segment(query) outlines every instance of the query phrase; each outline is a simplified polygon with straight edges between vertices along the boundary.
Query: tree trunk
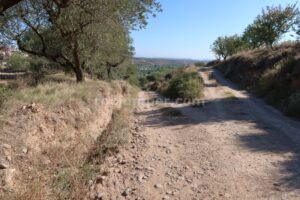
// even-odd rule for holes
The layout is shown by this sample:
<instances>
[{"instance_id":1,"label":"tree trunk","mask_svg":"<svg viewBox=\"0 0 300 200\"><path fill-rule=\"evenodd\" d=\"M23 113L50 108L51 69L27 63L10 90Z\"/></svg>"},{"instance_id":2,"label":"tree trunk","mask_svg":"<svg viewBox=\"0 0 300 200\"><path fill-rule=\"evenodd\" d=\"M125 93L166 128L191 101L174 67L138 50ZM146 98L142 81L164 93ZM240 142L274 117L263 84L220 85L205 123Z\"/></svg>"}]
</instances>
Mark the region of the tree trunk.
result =
<instances>
[{"instance_id":1,"label":"tree trunk","mask_svg":"<svg viewBox=\"0 0 300 200\"><path fill-rule=\"evenodd\" d=\"M111 80L111 67L109 66L107 66L107 71L108 79Z\"/></svg>"},{"instance_id":2,"label":"tree trunk","mask_svg":"<svg viewBox=\"0 0 300 200\"><path fill-rule=\"evenodd\" d=\"M83 70L81 66L80 65L76 67L75 66L74 70L76 77L77 82L83 82L85 80Z\"/></svg>"},{"instance_id":3,"label":"tree trunk","mask_svg":"<svg viewBox=\"0 0 300 200\"><path fill-rule=\"evenodd\" d=\"M81 64L79 55L78 51L79 47L78 42L75 38L75 44L73 48L73 52L74 64L74 70L76 77L77 82L83 82L85 80L82 66Z\"/></svg>"}]
</instances>

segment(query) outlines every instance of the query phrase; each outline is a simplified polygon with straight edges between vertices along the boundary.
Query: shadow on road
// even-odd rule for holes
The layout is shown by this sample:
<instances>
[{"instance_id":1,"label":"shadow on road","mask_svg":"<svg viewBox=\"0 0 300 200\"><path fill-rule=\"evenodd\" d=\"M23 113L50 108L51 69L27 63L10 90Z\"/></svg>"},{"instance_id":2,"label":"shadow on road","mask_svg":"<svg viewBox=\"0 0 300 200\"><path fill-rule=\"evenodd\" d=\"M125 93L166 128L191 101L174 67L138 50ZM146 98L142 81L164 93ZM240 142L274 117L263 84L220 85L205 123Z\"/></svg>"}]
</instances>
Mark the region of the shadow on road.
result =
<instances>
[{"instance_id":1,"label":"shadow on road","mask_svg":"<svg viewBox=\"0 0 300 200\"><path fill-rule=\"evenodd\" d=\"M223 98L225 99L216 99L206 102L204 107L192 107L188 105L182 105L177 108L184 116L170 116L166 117L163 113L163 108L159 108L141 113L147 117L147 126L154 127L171 126L174 130L182 129L189 126L203 124L229 122L233 122L242 128L244 123L253 124L253 130L250 129L242 134L236 134L235 136L241 146L246 148L250 151L275 154L284 157L283 161L276 163L276 165L280 171L282 179L278 180L278 184L285 189L289 190L300 189L300 123L284 116L277 111L264 104L262 101L251 95L249 97L241 99ZM219 83L232 89L237 90L238 87L233 84L229 81L219 77L217 77ZM217 84L211 84L206 87L217 87ZM215 76L221 76L217 74Z\"/></svg>"},{"instance_id":2,"label":"shadow on road","mask_svg":"<svg viewBox=\"0 0 300 200\"><path fill-rule=\"evenodd\" d=\"M176 108L184 114L183 116L168 116L164 115L165 108L162 108L145 112L139 114L142 115L147 116L146 126L155 127L171 126L175 131L190 126L209 123L218 123L232 121L241 125L246 122L253 124L255 128L254 131L259 130L259 132L254 132L250 130L247 134L242 135L238 134L236 136L240 142L241 146L245 147L251 151L259 152L263 152L282 155L289 153L293 156L286 157L288 158L277 164L284 178L278 181L279 184L286 189L300 189L300 145L294 141L288 136L275 124L265 124L261 122L260 117L256 116L251 112L251 108L247 109L247 104L244 102L239 100L219 99L218 100L209 102L202 108L198 108L187 106ZM222 106L223 114L217 111L220 104ZM300 134L300 128L299 131L293 134Z\"/></svg>"}]
</instances>

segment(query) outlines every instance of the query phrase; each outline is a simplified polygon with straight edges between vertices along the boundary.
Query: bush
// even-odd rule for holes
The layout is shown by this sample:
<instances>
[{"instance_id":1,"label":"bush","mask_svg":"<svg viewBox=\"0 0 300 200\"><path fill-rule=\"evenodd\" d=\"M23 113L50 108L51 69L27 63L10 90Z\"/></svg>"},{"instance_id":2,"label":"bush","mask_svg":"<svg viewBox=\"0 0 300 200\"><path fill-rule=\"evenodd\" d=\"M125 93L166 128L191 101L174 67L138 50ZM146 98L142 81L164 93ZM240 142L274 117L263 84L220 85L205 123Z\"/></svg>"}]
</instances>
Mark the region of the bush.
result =
<instances>
[{"instance_id":1,"label":"bush","mask_svg":"<svg viewBox=\"0 0 300 200\"><path fill-rule=\"evenodd\" d=\"M12 95L12 91L9 89L5 87L1 86L0 87L0 109L2 109L4 103L7 101L8 97Z\"/></svg>"},{"instance_id":2,"label":"bush","mask_svg":"<svg viewBox=\"0 0 300 200\"><path fill-rule=\"evenodd\" d=\"M159 88L160 90L161 85L165 85L163 83L169 80L173 77L173 74L174 68L170 67L159 67L161 68L151 69L151 71L143 71L139 73L139 86L144 89L146 90L157 91Z\"/></svg>"},{"instance_id":3,"label":"bush","mask_svg":"<svg viewBox=\"0 0 300 200\"><path fill-rule=\"evenodd\" d=\"M178 74L173 78L171 79L163 93L166 96L173 99L179 98L186 99L194 99L198 98L202 96L203 88L203 82L202 80L196 72L184 72L180 74Z\"/></svg>"},{"instance_id":4,"label":"bush","mask_svg":"<svg viewBox=\"0 0 300 200\"><path fill-rule=\"evenodd\" d=\"M258 95L263 97L266 101L268 103L274 106L284 110L286 106L282 103L287 101L286 100L294 91L295 90L288 85L290 85L291 75L291 70L295 64L295 63L294 59L286 59L279 62L265 71L258 79L254 86L255 90L255 91Z\"/></svg>"},{"instance_id":5,"label":"bush","mask_svg":"<svg viewBox=\"0 0 300 200\"><path fill-rule=\"evenodd\" d=\"M292 116L296 117L300 117L300 91L294 93L288 98L286 108L284 110L286 114Z\"/></svg>"},{"instance_id":6,"label":"bush","mask_svg":"<svg viewBox=\"0 0 300 200\"><path fill-rule=\"evenodd\" d=\"M205 62L199 61L200 62L196 62L194 65L197 67L202 67L206 65Z\"/></svg>"},{"instance_id":7,"label":"bush","mask_svg":"<svg viewBox=\"0 0 300 200\"><path fill-rule=\"evenodd\" d=\"M139 84L138 73L136 65L130 64L125 64L122 66L114 68L113 69L112 67L110 76L109 78L108 72L106 66L101 66L92 70L90 73L96 78L100 80L110 81L115 80L125 80L132 85L138 86Z\"/></svg>"},{"instance_id":8,"label":"bush","mask_svg":"<svg viewBox=\"0 0 300 200\"><path fill-rule=\"evenodd\" d=\"M8 69L15 71L27 71L30 65L30 59L22 54L20 53L14 53L5 60L7 64L7 69Z\"/></svg>"}]
</instances>

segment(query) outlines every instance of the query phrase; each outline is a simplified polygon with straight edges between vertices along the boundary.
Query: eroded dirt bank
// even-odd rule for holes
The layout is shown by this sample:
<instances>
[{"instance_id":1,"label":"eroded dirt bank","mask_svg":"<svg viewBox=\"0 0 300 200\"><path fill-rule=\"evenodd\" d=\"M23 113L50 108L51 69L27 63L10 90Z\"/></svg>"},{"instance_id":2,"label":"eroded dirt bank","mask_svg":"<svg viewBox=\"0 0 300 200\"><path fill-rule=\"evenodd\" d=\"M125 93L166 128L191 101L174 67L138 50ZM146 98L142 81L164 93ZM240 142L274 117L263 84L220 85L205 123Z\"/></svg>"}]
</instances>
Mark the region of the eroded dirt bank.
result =
<instances>
[{"instance_id":1,"label":"eroded dirt bank","mask_svg":"<svg viewBox=\"0 0 300 200\"><path fill-rule=\"evenodd\" d=\"M88 175L93 173L92 166L85 165L87 157L96 140L107 127L111 120L113 112L121 108L123 103L132 97L133 88L124 82L118 82L108 83L100 82L89 82L81 86L86 90L86 95L79 95L72 98L68 98L62 105L53 107L47 107L42 104L31 103L27 105L22 102L18 105L16 109L10 112L6 111L4 116L0 115L0 199L44 200L53 199L59 199L58 194L69 190L72 181L70 179L74 177L80 179L77 175L78 171L86 171L85 179L74 181L84 185ZM78 194L85 193L84 188L78 187ZM69 85L64 85L65 90L70 90ZM54 92L50 89L49 94Z\"/></svg>"}]
</instances>

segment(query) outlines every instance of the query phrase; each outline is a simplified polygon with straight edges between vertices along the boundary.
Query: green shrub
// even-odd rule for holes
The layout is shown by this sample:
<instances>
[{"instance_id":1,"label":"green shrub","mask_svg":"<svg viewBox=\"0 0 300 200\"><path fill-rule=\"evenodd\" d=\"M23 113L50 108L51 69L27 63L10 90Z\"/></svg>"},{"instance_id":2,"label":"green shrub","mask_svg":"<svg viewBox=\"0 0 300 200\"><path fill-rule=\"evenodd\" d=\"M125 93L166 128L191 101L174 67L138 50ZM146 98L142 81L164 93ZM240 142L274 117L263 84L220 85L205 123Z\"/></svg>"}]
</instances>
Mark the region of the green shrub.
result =
<instances>
[{"instance_id":1,"label":"green shrub","mask_svg":"<svg viewBox=\"0 0 300 200\"><path fill-rule=\"evenodd\" d=\"M199 61L193 64L197 67L202 67L206 65L205 62L201 61Z\"/></svg>"},{"instance_id":2,"label":"green shrub","mask_svg":"<svg viewBox=\"0 0 300 200\"><path fill-rule=\"evenodd\" d=\"M198 98L202 96L203 88L203 82L199 75L195 72L184 72L180 74L178 74L171 79L163 93L166 96L173 99L179 98L186 99L193 99Z\"/></svg>"},{"instance_id":3,"label":"green shrub","mask_svg":"<svg viewBox=\"0 0 300 200\"><path fill-rule=\"evenodd\" d=\"M7 68L12 70L21 71L27 71L30 65L30 58L29 58L21 53L14 53L5 60L7 64Z\"/></svg>"},{"instance_id":4,"label":"green shrub","mask_svg":"<svg viewBox=\"0 0 300 200\"><path fill-rule=\"evenodd\" d=\"M7 101L8 97L12 95L12 91L6 87L0 86L0 109L2 108L4 103Z\"/></svg>"},{"instance_id":5,"label":"green shrub","mask_svg":"<svg viewBox=\"0 0 300 200\"><path fill-rule=\"evenodd\" d=\"M255 91L258 95L263 97L267 103L280 109L286 112L286 114L291 115L288 113L291 113L290 108L296 106L293 102L290 106L291 99L293 99L295 94L294 94L294 89L290 87L291 74L296 63L295 59L291 58L287 58L282 60L262 73L258 79L258 80L254 85Z\"/></svg>"},{"instance_id":6,"label":"green shrub","mask_svg":"<svg viewBox=\"0 0 300 200\"><path fill-rule=\"evenodd\" d=\"M93 68L91 72L92 76L100 80L110 81L115 80L125 80L131 84L132 85L138 86L139 84L138 73L136 65L130 64L124 64L124 66L116 67L117 68L113 68L112 67L110 76L109 78L108 72L106 66L100 66L97 68Z\"/></svg>"},{"instance_id":7,"label":"green shrub","mask_svg":"<svg viewBox=\"0 0 300 200\"><path fill-rule=\"evenodd\" d=\"M278 74L278 69L274 68L275 69L268 70L261 76L258 82L258 84L256 88L256 92L261 96L264 96L264 94L272 89L277 82L277 80L276 78Z\"/></svg>"},{"instance_id":8,"label":"green shrub","mask_svg":"<svg viewBox=\"0 0 300 200\"><path fill-rule=\"evenodd\" d=\"M287 104L284 110L286 114L292 116L296 117L300 117L300 91L294 93L288 98L287 103Z\"/></svg>"}]
</instances>

